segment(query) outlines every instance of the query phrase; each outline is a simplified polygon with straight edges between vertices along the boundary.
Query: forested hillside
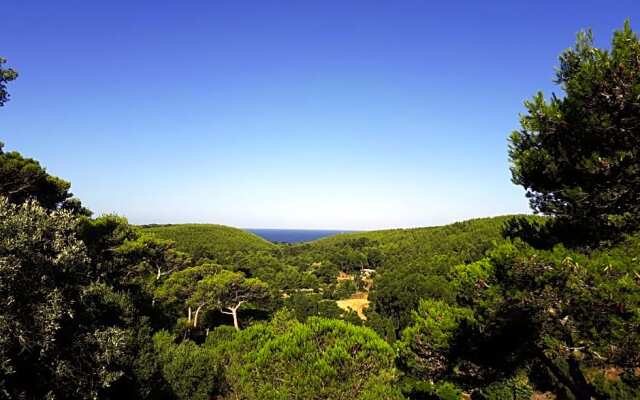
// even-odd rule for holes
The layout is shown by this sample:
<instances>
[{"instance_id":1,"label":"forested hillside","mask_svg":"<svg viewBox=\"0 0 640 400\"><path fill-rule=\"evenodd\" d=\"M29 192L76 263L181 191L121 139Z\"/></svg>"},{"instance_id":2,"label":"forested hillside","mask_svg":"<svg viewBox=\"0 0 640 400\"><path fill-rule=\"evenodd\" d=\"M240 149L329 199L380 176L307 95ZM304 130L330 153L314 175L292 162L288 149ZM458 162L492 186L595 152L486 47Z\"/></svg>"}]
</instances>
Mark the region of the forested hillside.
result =
<instances>
[{"instance_id":1,"label":"forested hillside","mask_svg":"<svg viewBox=\"0 0 640 400\"><path fill-rule=\"evenodd\" d=\"M204 257L218 262L231 264L249 276L257 276L279 290L294 291L285 302L304 318L310 315L339 316L339 311L333 306L329 306L333 300L349 299L354 294L356 302L366 306L365 314L372 320L368 323L387 339L394 338L410 321L411 313L418 305L420 299L425 297L450 298L454 295L447 279L454 266L479 260L494 246L504 241L502 234L506 222L514 218L510 216L470 220L437 227L385 230L342 234L306 243L290 245L271 245L249 233L233 228L216 225L197 225L191 224L145 227L140 232L164 239L172 239L176 244L176 249L188 253L195 261ZM370 285L364 290L366 285L362 281L362 270L369 270ZM339 274L352 278L348 280L337 281ZM531 221L539 221L533 217L525 217Z\"/></svg>"},{"instance_id":2,"label":"forested hillside","mask_svg":"<svg viewBox=\"0 0 640 400\"><path fill-rule=\"evenodd\" d=\"M214 225L131 226L122 215L95 216L71 192L71 183L50 174L38 161L0 146L0 399L73 399L236 400L240 399L467 400L624 400L640 398L640 40L627 23L614 35L610 51L596 48L589 33L580 34L576 46L563 52L555 79L565 93L547 100L540 94L527 102L520 129L511 134L509 153L513 181L525 189L533 210L543 215L482 218L439 227L391 230L346 234L297 245L275 245L238 229ZM0 108L8 102L7 85L18 77L0 57Z\"/></svg>"},{"instance_id":3,"label":"forested hillside","mask_svg":"<svg viewBox=\"0 0 640 400\"><path fill-rule=\"evenodd\" d=\"M477 219L436 227L385 230L342 234L287 248L281 251L296 256L287 258L297 265L320 263L325 267L330 266L337 271L358 275L362 269L373 270L373 281L368 293L369 306L366 312L370 320L369 324L388 340L392 340L410 321L411 313L418 305L420 299L425 297L442 298L452 298L453 293L448 282L448 276L454 266L479 260L491 248L504 240L502 234L505 222L514 218L509 216ZM527 217L528 220L538 220L533 217Z\"/></svg>"},{"instance_id":4,"label":"forested hillside","mask_svg":"<svg viewBox=\"0 0 640 400\"><path fill-rule=\"evenodd\" d=\"M335 253L336 249L358 243L373 245L385 256L380 262L381 266L406 265L418 265L425 262L432 263L437 259L447 265L474 260L480 257L497 241L502 240L502 232L505 221L510 220L513 216L500 216L502 217L483 218L459 222L442 226L405 229L395 229L341 234L318 240L306 246L309 251L328 254Z\"/></svg>"},{"instance_id":5,"label":"forested hillside","mask_svg":"<svg viewBox=\"0 0 640 400\"><path fill-rule=\"evenodd\" d=\"M308 263L333 259L345 269L394 267L401 265L411 267L436 263L447 265L473 261L482 257L489 248L503 239L504 222L511 220L514 216L501 216L464 221L442 226L402 229L394 229L340 234L305 243L295 244L273 244L247 231L227 226L212 224L192 224L146 225L138 227L140 234L174 242L177 250L187 253L196 258L226 259L238 252L253 252L268 251L276 256L290 256L303 259ZM535 220L535 216L526 218Z\"/></svg>"},{"instance_id":6,"label":"forested hillside","mask_svg":"<svg viewBox=\"0 0 640 400\"><path fill-rule=\"evenodd\" d=\"M205 257L217 260L223 260L238 252L247 251L269 250L274 247L271 243L252 233L239 229L221 225L211 224L171 224L167 225L146 225L140 227L140 234L149 235L159 239L171 240L176 243L176 249L188 253L197 258Z\"/></svg>"}]
</instances>

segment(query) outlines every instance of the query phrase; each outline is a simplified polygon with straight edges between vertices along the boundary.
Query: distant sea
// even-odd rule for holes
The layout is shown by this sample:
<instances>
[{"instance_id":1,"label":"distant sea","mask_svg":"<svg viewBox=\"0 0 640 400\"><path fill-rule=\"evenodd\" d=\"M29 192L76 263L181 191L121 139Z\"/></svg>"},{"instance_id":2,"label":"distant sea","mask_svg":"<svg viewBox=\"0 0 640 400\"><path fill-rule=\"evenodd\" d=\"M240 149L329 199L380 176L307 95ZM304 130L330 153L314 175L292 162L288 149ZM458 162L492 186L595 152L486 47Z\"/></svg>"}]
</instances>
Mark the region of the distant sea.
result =
<instances>
[{"instance_id":1,"label":"distant sea","mask_svg":"<svg viewBox=\"0 0 640 400\"><path fill-rule=\"evenodd\" d=\"M341 233L347 233L355 231L343 230L317 230L295 229L245 229L269 241L274 242L294 243L310 241L329 236L335 235Z\"/></svg>"}]
</instances>

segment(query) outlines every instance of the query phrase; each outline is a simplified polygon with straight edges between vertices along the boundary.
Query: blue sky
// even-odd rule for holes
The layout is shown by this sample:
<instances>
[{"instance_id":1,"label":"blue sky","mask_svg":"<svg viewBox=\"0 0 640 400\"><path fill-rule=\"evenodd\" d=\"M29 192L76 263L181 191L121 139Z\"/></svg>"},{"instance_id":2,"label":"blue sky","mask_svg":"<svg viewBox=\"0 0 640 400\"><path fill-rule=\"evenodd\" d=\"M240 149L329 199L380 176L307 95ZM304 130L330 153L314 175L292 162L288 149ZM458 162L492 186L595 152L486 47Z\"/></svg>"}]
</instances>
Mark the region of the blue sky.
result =
<instances>
[{"instance_id":1,"label":"blue sky","mask_svg":"<svg viewBox=\"0 0 640 400\"><path fill-rule=\"evenodd\" d=\"M246 227L364 229L434 225L480 216L529 212L522 189L511 184L507 156L507 135L517 127L523 101L538 91L559 91L551 82L560 51L572 45L577 30L591 26L599 46L608 46L612 31L630 17L634 28L640 20L640 7L636 0L594 1L331 1L44 1L4 0L0 52L21 75L11 86L12 99L0 112L0 138L8 148L40 160L50 172L71 181L74 193L95 212L126 215L132 223L209 222Z\"/></svg>"}]
</instances>

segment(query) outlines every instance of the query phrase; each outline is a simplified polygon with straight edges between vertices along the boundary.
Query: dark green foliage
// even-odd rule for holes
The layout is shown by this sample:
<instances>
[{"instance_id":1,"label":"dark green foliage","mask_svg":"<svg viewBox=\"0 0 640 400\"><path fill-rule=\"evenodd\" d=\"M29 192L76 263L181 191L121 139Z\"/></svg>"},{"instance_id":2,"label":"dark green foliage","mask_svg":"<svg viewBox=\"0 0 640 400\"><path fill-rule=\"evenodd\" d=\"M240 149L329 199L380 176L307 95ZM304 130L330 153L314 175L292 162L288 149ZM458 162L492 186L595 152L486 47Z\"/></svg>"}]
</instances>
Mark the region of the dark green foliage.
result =
<instances>
[{"instance_id":1,"label":"dark green foliage","mask_svg":"<svg viewBox=\"0 0 640 400\"><path fill-rule=\"evenodd\" d=\"M602 372L598 371L593 378L593 383L599 393L605 398L613 400L619 400L636 399L640 398L640 377L637 373L625 371L619 376L607 376L606 371ZM614 369L609 371L619 372Z\"/></svg>"},{"instance_id":2,"label":"dark green foliage","mask_svg":"<svg viewBox=\"0 0 640 400\"><path fill-rule=\"evenodd\" d=\"M134 351L127 356L130 361L130 369L117 384L110 397L116 399L153 399L158 400L171 398L170 394L172 393L169 386L163 376L161 370L162 365L157 353L153 339L153 334L154 330L149 322L147 317L142 317L134 327L131 339L131 347Z\"/></svg>"},{"instance_id":3,"label":"dark green foliage","mask_svg":"<svg viewBox=\"0 0 640 400\"><path fill-rule=\"evenodd\" d=\"M3 152L4 144L0 142L0 195L4 196L12 203L19 204L29 199L35 199L44 207L50 209L64 208L76 213L87 215L91 213L81 205L79 200L72 198L72 193L69 193L70 183L59 178L48 174L45 169L41 167L38 161L24 157L18 152Z\"/></svg>"},{"instance_id":4,"label":"dark green foliage","mask_svg":"<svg viewBox=\"0 0 640 400\"><path fill-rule=\"evenodd\" d=\"M122 244L128 241L135 240L136 234L125 218L114 215L104 215L94 219L88 218L81 218L79 222L78 231L78 236L83 242L87 249L87 254L91 260L92 272L94 278L111 285L120 288L126 287L130 272L119 256L118 249Z\"/></svg>"},{"instance_id":5,"label":"dark green foliage","mask_svg":"<svg viewBox=\"0 0 640 400\"><path fill-rule=\"evenodd\" d=\"M422 300L417 310L413 312L413 324L403 331L402 338L399 344L399 356L404 371L408 372L410 376L423 380L433 381L441 379L450 374L453 366L450 362L453 358L451 355L457 333L464 329L461 325L469 326L475 322L472 310L450 305L444 302L435 300Z\"/></svg>"},{"instance_id":6,"label":"dark green foliage","mask_svg":"<svg viewBox=\"0 0 640 400\"><path fill-rule=\"evenodd\" d=\"M124 242L136 239L137 235L133 229L128 223L127 219L120 216L107 214L94 219L84 218L80 220L79 235L85 244L89 255L93 258L108 258L113 257L114 250Z\"/></svg>"},{"instance_id":7,"label":"dark green foliage","mask_svg":"<svg viewBox=\"0 0 640 400\"><path fill-rule=\"evenodd\" d=\"M321 262L316 265L312 267L312 272L322 283L329 284L334 283L340 271L339 267L334 264L330 262Z\"/></svg>"},{"instance_id":8,"label":"dark green foliage","mask_svg":"<svg viewBox=\"0 0 640 400\"><path fill-rule=\"evenodd\" d=\"M169 385L172 395L179 399L206 399L216 396L227 399L343 399L345 395L355 399L378 400L403 399L398 390L392 387L397 378L394 366L394 350L367 328L356 327L341 321L312 318L306 323L300 323L285 312L279 312L269 324L259 323L239 332L230 327L221 326L211 331L204 344L200 345L188 340L177 343L174 336L166 332L158 332L153 339L162 375Z\"/></svg>"},{"instance_id":9,"label":"dark green foliage","mask_svg":"<svg viewBox=\"0 0 640 400\"><path fill-rule=\"evenodd\" d=\"M323 299L322 295L317 293L294 292L283 301L284 307L290 310L298 320L304 322L308 317L315 316L330 318L340 318L342 311L333 300Z\"/></svg>"},{"instance_id":10,"label":"dark green foliage","mask_svg":"<svg viewBox=\"0 0 640 400\"><path fill-rule=\"evenodd\" d=\"M373 305L371 310L389 319L397 333L411 322L412 311L416 309L421 299L429 298L440 299L450 303L454 300L454 296L446 277L442 275L436 275L428 269L419 269L418 268L398 268L384 272L376 277L374 290L372 290L369 298Z\"/></svg>"},{"instance_id":11,"label":"dark green foliage","mask_svg":"<svg viewBox=\"0 0 640 400\"><path fill-rule=\"evenodd\" d=\"M332 298L337 300L340 299L346 299L352 296L357 290L355 283L351 280L344 280L339 282L338 282L332 294Z\"/></svg>"},{"instance_id":12,"label":"dark green foliage","mask_svg":"<svg viewBox=\"0 0 640 400\"><path fill-rule=\"evenodd\" d=\"M566 238L570 236L561 232L557 235L553 228L563 228L563 225L555 223L553 219L530 216L515 216L505 222L502 233L504 237L514 239L518 238L536 248L543 249L549 249L562 241L562 238Z\"/></svg>"},{"instance_id":13,"label":"dark green foliage","mask_svg":"<svg viewBox=\"0 0 640 400\"><path fill-rule=\"evenodd\" d=\"M504 244L493 251L488 261L491 268L478 268L478 263L465 275L467 282L483 275L481 285L476 286L460 284L461 291L472 291L463 297L471 301L480 325L476 333L469 336L467 360L481 365L482 374L486 377L493 373L507 373L523 366L534 366L545 369L555 381L579 399L604 398L587 378L587 371L614 365L631 373L640 362L640 296L637 258L640 254L639 238L631 238L616 248L602 250L587 256L558 247L551 251L536 251L522 244Z\"/></svg>"},{"instance_id":14,"label":"dark green foliage","mask_svg":"<svg viewBox=\"0 0 640 400\"><path fill-rule=\"evenodd\" d=\"M520 242L502 244L492 251L489 258L470 264L457 266L451 273L451 287L455 292L458 305L451 305L441 301L423 300L414 315L414 323L404 331L399 347L400 365L406 376L403 385L405 393L412 398L431 398L435 389L423 382L452 382L474 392L474 398L521 399L530 398L532 388L523 375L513 376L518 371L529 371L536 383L557 393L567 392L577 399L604 398L629 396L638 388L634 370L640 362L640 266L640 237L630 237L618 246L599 250L588 255L572 252L560 246L548 251L535 250ZM626 380L613 381L597 377L613 365Z\"/></svg>"},{"instance_id":15,"label":"dark green foliage","mask_svg":"<svg viewBox=\"0 0 640 400\"><path fill-rule=\"evenodd\" d=\"M400 387L404 395L410 399L421 400L461 400L463 391L453 383L446 381L436 382L419 380L405 376L400 384Z\"/></svg>"},{"instance_id":16,"label":"dark green foliage","mask_svg":"<svg viewBox=\"0 0 640 400\"><path fill-rule=\"evenodd\" d=\"M152 299L156 289L171 273L179 271L193 265L188 255L175 250L175 245L172 241L158 239L142 235L125 241L115 248L115 257L120 264L126 266L126 278L121 279L142 289L139 295Z\"/></svg>"},{"instance_id":17,"label":"dark green foliage","mask_svg":"<svg viewBox=\"0 0 640 400\"><path fill-rule=\"evenodd\" d=\"M459 400L462 396L462 391L454 385L448 382L442 384L437 386L436 387L435 393L440 400Z\"/></svg>"},{"instance_id":18,"label":"dark green foliage","mask_svg":"<svg viewBox=\"0 0 640 400\"><path fill-rule=\"evenodd\" d=\"M6 63L6 59L0 56L0 107L4 106L9 99L9 95L7 91L6 84L14 80L18 77L18 73L14 70L10 68L5 68L4 65Z\"/></svg>"},{"instance_id":19,"label":"dark green foliage","mask_svg":"<svg viewBox=\"0 0 640 400\"><path fill-rule=\"evenodd\" d=\"M234 270L241 272L250 277L255 277L269 283L272 288L277 290L286 291L301 289L318 289L320 285L320 281L312 269L308 270L289 264L284 260L279 258L276 252L271 253L262 251L255 252L248 251L236 254L231 261Z\"/></svg>"},{"instance_id":20,"label":"dark green foliage","mask_svg":"<svg viewBox=\"0 0 640 400\"><path fill-rule=\"evenodd\" d=\"M216 350L206 346L200 346L188 340L175 345L173 335L166 332L158 332L153 339L161 367L162 375L169 385L175 397L181 400L207 400L219 392L222 378L221 368Z\"/></svg>"},{"instance_id":21,"label":"dark green foliage","mask_svg":"<svg viewBox=\"0 0 640 400\"><path fill-rule=\"evenodd\" d=\"M364 311L367 318L366 325L372 329L381 337L387 342L392 343L396 340L397 336L397 330L391 318L389 318L375 311L370 309L370 307Z\"/></svg>"},{"instance_id":22,"label":"dark green foliage","mask_svg":"<svg viewBox=\"0 0 640 400\"><path fill-rule=\"evenodd\" d=\"M337 248L331 255L329 261L338 266L340 270L349 273L357 271L369 266L366 254L359 249L351 247L354 243L349 240L347 240L342 247Z\"/></svg>"},{"instance_id":23,"label":"dark green foliage","mask_svg":"<svg viewBox=\"0 0 640 400\"><path fill-rule=\"evenodd\" d=\"M632 231L640 226L640 104L637 99L640 94L640 42L627 21L622 30L615 32L610 51L594 48L591 32L580 33L575 47L561 54L556 80L566 94L562 97L554 96L547 102L541 92L525 104L528 110L521 120L522 129L512 134L509 154L512 164L513 182L525 187L532 207L536 212L556 216L559 223L573 227L563 239L592 245L604 240L617 239L620 233Z\"/></svg>"},{"instance_id":24,"label":"dark green foliage","mask_svg":"<svg viewBox=\"0 0 640 400\"><path fill-rule=\"evenodd\" d=\"M92 284L89 274L89 261L83 243L76 238L77 219L65 211L49 212L32 201L16 206L0 196L0 299L0 350L2 377L0 391L14 398L43 398L49 395L59 398L91 398L104 392L123 375L123 356L128 349L126 327L132 320L131 310L126 299L104 286Z\"/></svg>"},{"instance_id":25,"label":"dark green foliage","mask_svg":"<svg viewBox=\"0 0 640 400\"><path fill-rule=\"evenodd\" d=\"M486 387L474 393L473 400L530 400L534 392L525 375L520 375L515 377L492 383Z\"/></svg>"},{"instance_id":26,"label":"dark green foliage","mask_svg":"<svg viewBox=\"0 0 640 400\"><path fill-rule=\"evenodd\" d=\"M190 312L196 309L190 308L189 301L194 294L200 281L209 276L217 273L221 271L222 267L216 264L210 263L204 263L199 265L187 268L173 272L161 283L156 288L153 294L155 299L161 301L164 307L164 313L171 316L175 320L187 331L193 328Z\"/></svg>"}]
</instances>

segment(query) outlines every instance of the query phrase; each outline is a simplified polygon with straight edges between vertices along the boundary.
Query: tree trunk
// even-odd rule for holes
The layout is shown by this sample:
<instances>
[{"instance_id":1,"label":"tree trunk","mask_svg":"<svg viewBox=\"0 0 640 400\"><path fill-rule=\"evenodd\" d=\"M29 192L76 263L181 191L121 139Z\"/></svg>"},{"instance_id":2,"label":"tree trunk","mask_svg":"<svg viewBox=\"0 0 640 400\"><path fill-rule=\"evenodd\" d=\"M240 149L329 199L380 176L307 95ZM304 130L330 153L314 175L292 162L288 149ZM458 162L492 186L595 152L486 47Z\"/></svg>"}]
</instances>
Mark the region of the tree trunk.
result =
<instances>
[{"instance_id":1,"label":"tree trunk","mask_svg":"<svg viewBox=\"0 0 640 400\"><path fill-rule=\"evenodd\" d=\"M232 308L231 311L234 323L234 326L237 331L241 330L239 328L239 327L237 315L237 308Z\"/></svg>"},{"instance_id":2,"label":"tree trunk","mask_svg":"<svg viewBox=\"0 0 640 400\"><path fill-rule=\"evenodd\" d=\"M204 305L199 305L201 306L198 306L195 312L193 320L193 327L195 328L197 327L198 319L199 314L203 306Z\"/></svg>"},{"instance_id":3,"label":"tree trunk","mask_svg":"<svg viewBox=\"0 0 640 400\"><path fill-rule=\"evenodd\" d=\"M588 383L582 373L576 360L570 357L567 361L569 368L569 376L540 350L538 352L538 357L558 381L568 389L574 396L576 400L591 400L593 399L604 400L605 398L599 395L591 384Z\"/></svg>"},{"instance_id":4,"label":"tree trunk","mask_svg":"<svg viewBox=\"0 0 640 400\"><path fill-rule=\"evenodd\" d=\"M578 362L575 358L571 357L567 360L569 368L569 373L576 385L576 388L578 393L574 393L577 399L606 399L598 394L596 390L586 379L579 366Z\"/></svg>"},{"instance_id":5,"label":"tree trunk","mask_svg":"<svg viewBox=\"0 0 640 400\"><path fill-rule=\"evenodd\" d=\"M239 325L237 314L237 312L241 305L245 303L247 301L243 300L239 302L234 306L232 307L226 307L229 311L230 312L221 311L222 313L232 315L235 329L238 331L240 330Z\"/></svg>"},{"instance_id":6,"label":"tree trunk","mask_svg":"<svg viewBox=\"0 0 640 400\"><path fill-rule=\"evenodd\" d=\"M189 305L188 310L188 323L191 323L192 317L192 309Z\"/></svg>"}]
</instances>

